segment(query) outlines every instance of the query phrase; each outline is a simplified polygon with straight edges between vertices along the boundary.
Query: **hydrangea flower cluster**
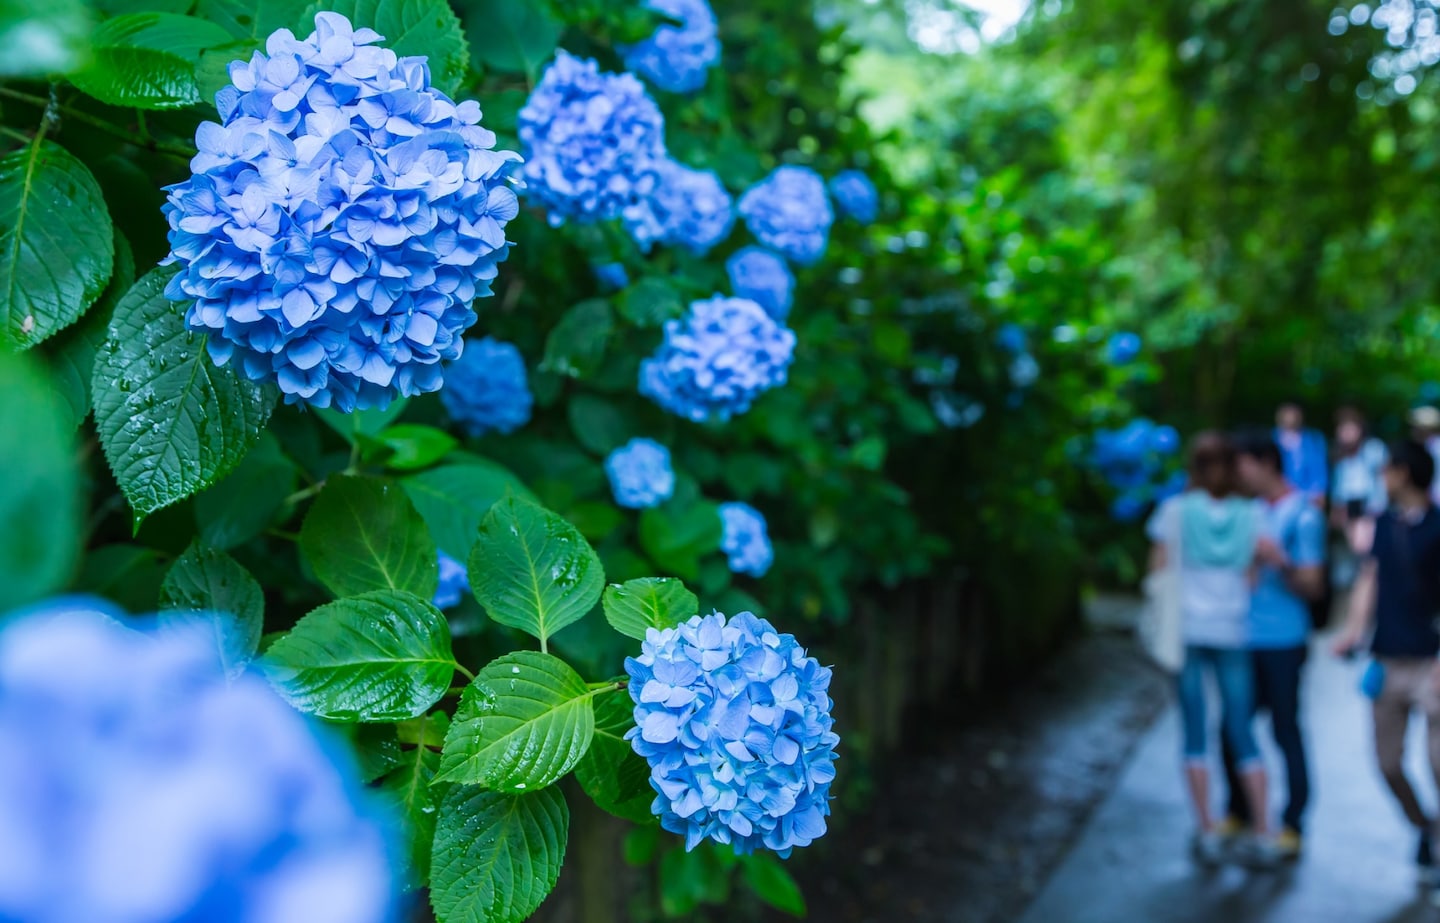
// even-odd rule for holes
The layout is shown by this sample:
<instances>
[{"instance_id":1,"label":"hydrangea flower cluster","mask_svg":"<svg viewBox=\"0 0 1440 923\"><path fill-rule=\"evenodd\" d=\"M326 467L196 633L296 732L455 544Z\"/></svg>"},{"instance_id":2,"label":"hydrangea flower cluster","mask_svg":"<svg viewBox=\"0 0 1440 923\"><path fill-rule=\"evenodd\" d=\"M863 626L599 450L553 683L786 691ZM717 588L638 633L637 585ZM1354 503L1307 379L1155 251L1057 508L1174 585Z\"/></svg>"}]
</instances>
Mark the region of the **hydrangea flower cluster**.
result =
<instances>
[{"instance_id":1,"label":"hydrangea flower cluster","mask_svg":"<svg viewBox=\"0 0 1440 923\"><path fill-rule=\"evenodd\" d=\"M948 429L969 428L980 422L985 413L985 405L968 396L947 390L937 389L930 393L931 408L938 422Z\"/></svg>"},{"instance_id":2,"label":"hydrangea flower cluster","mask_svg":"<svg viewBox=\"0 0 1440 923\"><path fill-rule=\"evenodd\" d=\"M1014 356L1008 367L1008 376L1013 387L1020 389L1025 389L1033 386L1040 376L1040 368L1038 363L1031 354L1027 352Z\"/></svg>"},{"instance_id":3,"label":"hydrangea flower cluster","mask_svg":"<svg viewBox=\"0 0 1440 923\"><path fill-rule=\"evenodd\" d=\"M879 198L877 189L867 175L858 170L851 169L843 171L832 178L829 185L830 191L841 213L862 224L869 224L875 221L879 211Z\"/></svg>"},{"instance_id":4,"label":"hydrangea flower cluster","mask_svg":"<svg viewBox=\"0 0 1440 923\"><path fill-rule=\"evenodd\" d=\"M1106 361L1112 366L1122 366L1130 364L1138 357L1142 347L1141 337L1132 332L1117 332L1110 337L1107 343L1106 354Z\"/></svg>"},{"instance_id":5,"label":"hydrangea flower cluster","mask_svg":"<svg viewBox=\"0 0 1440 923\"><path fill-rule=\"evenodd\" d=\"M776 168L769 176L746 191L739 201L738 211L757 240L791 260L803 265L814 264L825 251L834 217L823 180L814 170L806 167L787 165Z\"/></svg>"},{"instance_id":6,"label":"hydrangea flower cluster","mask_svg":"<svg viewBox=\"0 0 1440 923\"><path fill-rule=\"evenodd\" d=\"M692 303L686 318L665 322L664 339L655 354L641 363L638 389L666 410L696 422L723 421L748 410L760 393L784 383L795 345L794 333L776 322L757 304L749 299L717 297Z\"/></svg>"},{"instance_id":7,"label":"hydrangea flower cluster","mask_svg":"<svg viewBox=\"0 0 1440 923\"><path fill-rule=\"evenodd\" d=\"M632 222L643 220L643 202L655 188L658 164L665 158L662 114L643 86L632 74L602 73L594 60L577 58L560 49L518 116L517 130L526 159L524 169L528 196L544 206L550 223L556 227L568 221L591 222L623 217Z\"/></svg>"},{"instance_id":8,"label":"hydrangea flower cluster","mask_svg":"<svg viewBox=\"0 0 1440 923\"><path fill-rule=\"evenodd\" d=\"M222 122L200 124L190 178L168 188L169 257L180 269L165 287L168 298L190 304L185 318L192 329L208 334L208 353L219 366L233 361L247 379L277 384L287 403L351 410L387 406L391 399L438 390L442 385L441 362L458 356L463 332L477 320L470 302L487 294L508 249L504 227L519 212L511 174L520 162L518 153L494 150L495 135L480 126L481 109L473 100L457 104L432 86L424 57L397 58L371 29L353 30L345 16L322 11L313 34L301 41L284 28L268 37L266 51L230 65L231 84L215 95Z\"/></svg>"},{"instance_id":9,"label":"hydrangea flower cluster","mask_svg":"<svg viewBox=\"0 0 1440 923\"><path fill-rule=\"evenodd\" d=\"M758 578L763 576L773 563L773 550L768 534L767 524L763 514L748 504L741 502L728 502L720 505L719 510L722 521L721 551L727 555L729 569L733 572L745 574Z\"/></svg>"},{"instance_id":10,"label":"hydrangea flower cluster","mask_svg":"<svg viewBox=\"0 0 1440 923\"><path fill-rule=\"evenodd\" d=\"M623 446L612 451L606 459L604 466L616 503L628 509L644 509L660 504L672 495L675 487L675 477L668 448L652 439L635 437Z\"/></svg>"},{"instance_id":11,"label":"hydrangea flower cluster","mask_svg":"<svg viewBox=\"0 0 1440 923\"><path fill-rule=\"evenodd\" d=\"M707 0L646 0L645 7L679 21L680 25L662 24L644 41L623 50L624 62L627 69L641 75L663 90L678 93L689 93L701 89L707 80L708 69L718 63L720 52L716 19Z\"/></svg>"},{"instance_id":12,"label":"hydrangea flower cluster","mask_svg":"<svg viewBox=\"0 0 1440 923\"><path fill-rule=\"evenodd\" d=\"M1148 506L1184 489L1186 481L1184 472L1170 472L1167 460L1177 452L1180 446L1180 434L1172 427L1138 417L1118 430L1103 430L1096 433L1090 461L1108 484L1120 492L1112 506L1112 517L1127 522L1138 520Z\"/></svg>"},{"instance_id":13,"label":"hydrangea flower cluster","mask_svg":"<svg viewBox=\"0 0 1440 923\"><path fill-rule=\"evenodd\" d=\"M655 189L626 224L634 239L646 250L655 242L682 246L697 255L703 255L729 234L733 221L732 199L714 172L693 169L666 157L657 164Z\"/></svg>"},{"instance_id":14,"label":"hydrangea flower cluster","mask_svg":"<svg viewBox=\"0 0 1440 923\"><path fill-rule=\"evenodd\" d=\"M527 423L531 416L533 404L523 357L514 345L487 337L477 341L470 341L459 359L448 365L445 371L447 386L441 395L441 400L451 417L471 436L478 437L491 432L510 433Z\"/></svg>"},{"instance_id":15,"label":"hydrangea flower cluster","mask_svg":"<svg viewBox=\"0 0 1440 923\"><path fill-rule=\"evenodd\" d=\"M775 321L783 323L791 310L795 278L787 263L771 251L752 245L737 250L726 262L726 268L735 296L756 301Z\"/></svg>"},{"instance_id":16,"label":"hydrangea flower cluster","mask_svg":"<svg viewBox=\"0 0 1440 923\"><path fill-rule=\"evenodd\" d=\"M828 689L832 672L807 655L793 635L778 633L770 623L745 611L728 619L719 613L697 615L675 628L648 630L640 656L625 660L636 725L627 734L635 751L649 762L656 798L652 806L664 829L685 836L687 851L709 838L744 855L764 847L787 857L793 848L806 846L825 833L838 736L834 731Z\"/></svg>"},{"instance_id":17,"label":"hydrangea flower cluster","mask_svg":"<svg viewBox=\"0 0 1440 923\"><path fill-rule=\"evenodd\" d=\"M432 603L437 608L443 610L458 606L469 590L468 573L466 565L442 551L438 551L438 565L439 581Z\"/></svg>"},{"instance_id":18,"label":"hydrangea flower cluster","mask_svg":"<svg viewBox=\"0 0 1440 923\"><path fill-rule=\"evenodd\" d=\"M603 288L612 291L621 289L629 285L629 277L624 265L618 262L599 264L592 267L597 280Z\"/></svg>"},{"instance_id":19,"label":"hydrangea flower cluster","mask_svg":"<svg viewBox=\"0 0 1440 923\"><path fill-rule=\"evenodd\" d=\"M998 347L1004 351L1016 355L1026 352L1028 348L1028 337L1025 331L1020 325L1013 323L1007 323L997 331L995 341Z\"/></svg>"},{"instance_id":20,"label":"hydrangea flower cluster","mask_svg":"<svg viewBox=\"0 0 1440 923\"><path fill-rule=\"evenodd\" d=\"M354 767L255 673L226 678L211 631L181 622L151 634L121 624L124 614L99 600L70 598L9 617L0 633L0 900L0 919L44 923L201 920L228 923L304 920L319 923L383 923L391 918L394 901L387 822L367 800Z\"/></svg>"}]
</instances>

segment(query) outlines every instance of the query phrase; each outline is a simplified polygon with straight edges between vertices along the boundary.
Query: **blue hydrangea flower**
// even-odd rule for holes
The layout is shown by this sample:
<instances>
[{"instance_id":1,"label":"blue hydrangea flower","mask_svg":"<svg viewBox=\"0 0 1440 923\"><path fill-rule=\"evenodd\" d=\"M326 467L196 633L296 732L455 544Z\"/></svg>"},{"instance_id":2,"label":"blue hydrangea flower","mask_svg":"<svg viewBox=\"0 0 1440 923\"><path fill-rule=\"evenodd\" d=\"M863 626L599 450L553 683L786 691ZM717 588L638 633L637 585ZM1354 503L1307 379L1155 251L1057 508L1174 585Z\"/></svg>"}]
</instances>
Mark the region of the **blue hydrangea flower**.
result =
<instances>
[{"instance_id":1,"label":"blue hydrangea flower","mask_svg":"<svg viewBox=\"0 0 1440 923\"><path fill-rule=\"evenodd\" d=\"M746 191L739 201L738 210L750 231L760 242L799 264L808 265L817 261L827 248L829 230L834 218L823 180L813 169L788 165L779 167L766 178Z\"/></svg>"},{"instance_id":2,"label":"blue hydrangea flower","mask_svg":"<svg viewBox=\"0 0 1440 923\"><path fill-rule=\"evenodd\" d=\"M1121 523L1132 523L1138 521L1144 514L1150 503L1150 499L1144 491L1132 491L1122 492L1112 503L1111 510L1112 518Z\"/></svg>"},{"instance_id":3,"label":"blue hydrangea flower","mask_svg":"<svg viewBox=\"0 0 1440 923\"><path fill-rule=\"evenodd\" d=\"M726 268L735 296L755 301L777 322L785 322L791 309L795 278L787 263L773 252L757 246L746 246L735 252L726 262Z\"/></svg>"},{"instance_id":4,"label":"blue hydrangea flower","mask_svg":"<svg viewBox=\"0 0 1440 923\"><path fill-rule=\"evenodd\" d=\"M515 345L488 337L468 342L460 358L445 368L447 386L441 395L441 400L451 417L471 436L477 437L493 432L508 434L526 424L531 417L533 402L523 358Z\"/></svg>"},{"instance_id":5,"label":"blue hydrangea flower","mask_svg":"<svg viewBox=\"0 0 1440 923\"><path fill-rule=\"evenodd\" d=\"M643 203L655 188L657 168L665 156L662 113L633 74L602 73L594 60L576 58L561 49L519 113L517 127L526 161L524 168L528 196L545 208L550 224L557 226L569 221L592 222L622 217L631 221L642 220Z\"/></svg>"},{"instance_id":6,"label":"blue hydrangea flower","mask_svg":"<svg viewBox=\"0 0 1440 923\"><path fill-rule=\"evenodd\" d=\"M722 521L721 551L727 555L729 568L732 572L745 574L758 578L763 576L773 563L773 550L768 534L767 524L763 514L750 505L740 502L728 502L720 505L719 510Z\"/></svg>"},{"instance_id":7,"label":"blue hydrangea flower","mask_svg":"<svg viewBox=\"0 0 1440 923\"><path fill-rule=\"evenodd\" d=\"M1013 358L1008 369L1008 374L1012 387L1023 389L1033 386L1040 376L1040 368L1033 356L1028 353L1021 353Z\"/></svg>"},{"instance_id":8,"label":"blue hydrangea flower","mask_svg":"<svg viewBox=\"0 0 1440 923\"><path fill-rule=\"evenodd\" d=\"M1183 470L1173 474L1155 489L1155 500L1161 501L1184 492L1188 487L1189 480L1187 475Z\"/></svg>"},{"instance_id":9,"label":"blue hydrangea flower","mask_svg":"<svg viewBox=\"0 0 1440 923\"><path fill-rule=\"evenodd\" d=\"M968 428L980 422L985 413L985 405L967 396L946 390L936 389L929 394L932 411L939 422L948 429Z\"/></svg>"},{"instance_id":10,"label":"blue hydrangea flower","mask_svg":"<svg viewBox=\"0 0 1440 923\"><path fill-rule=\"evenodd\" d=\"M1150 442L1152 450L1163 455L1172 455L1180 449L1180 437L1178 432L1173 426L1167 425L1153 426L1150 435Z\"/></svg>"},{"instance_id":11,"label":"blue hydrangea flower","mask_svg":"<svg viewBox=\"0 0 1440 923\"><path fill-rule=\"evenodd\" d=\"M867 175L858 170L851 169L839 173L830 181L829 188L840 213L862 224L869 224L875 221L879 210L879 197L876 188Z\"/></svg>"},{"instance_id":12,"label":"blue hydrangea flower","mask_svg":"<svg viewBox=\"0 0 1440 923\"><path fill-rule=\"evenodd\" d=\"M611 452L605 461L604 466L616 503L624 508L641 509L655 506L666 500L674 493L675 481L670 452L664 445L647 438L634 438L623 446Z\"/></svg>"},{"instance_id":13,"label":"blue hydrangea flower","mask_svg":"<svg viewBox=\"0 0 1440 923\"><path fill-rule=\"evenodd\" d=\"M611 291L621 289L629 285L629 277L624 265L618 262L594 265L593 270L598 281L603 288Z\"/></svg>"},{"instance_id":14,"label":"blue hydrangea flower","mask_svg":"<svg viewBox=\"0 0 1440 923\"><path fill-rule=\"evenodd\" d=\"M1006 323L997 332L995 341L999 348L1009 353L1018 355L1025 352L1028 348L1028 336L1022 327L1014 323Z\"/></svg>"},{"instance_id":15,"label":"blue hydrangea flower","mask_svg":"<svg viewBox=\"0 0 1440 923\"><path fill-rule=\"evenodd\" d=\"M438 551L439 583L432 602L436 608L443 610L459 605L465 594L469 591L468 572L465 564L442 551Z\"/></svg>"},{"instance_id":16,"label":"blue hydrangea flower","mask_svg":"<svg viewBox=\"0 0 1440 923\"><path fill-rule=\"evenodd\" d=\"M169 262L181 267L166 286L166 296L186 304L190 328L208 334L208 353L219 366L232 362L251 380L277 383L287 402L343 410L386 406L392 399L438 390L442 385L441 362L458 356L463 332L477 320L470 303L487 294L508 248L504 227L519 211L512 176L520 155L494 149L495 135L480 126L481 108L473 100L457 104L432 86L424 57L397 58L371 29L354 30L341 14L317 13L315 33L302 41L283 28L270 36L264 52L230 65L231 84L215 95L222 122L199 125L190 179L168 188Z\"/></svg>"},{"instance_id":17,"label":"blue hydrangea flower","mask_svg":"<svg viewBox=\"0 0 1440 923\"><path fill-rule=\"evenodd\" d=\"M825 833L838 736L834 731L828 689L832 672L807 655L792 634L781 634L765 620L743 611L728 619L720 613L693 617L676 628L648 630L640 656L625 660L636 726L626 734L634 750L649 762L656 798L652 806L664 829L684 836L688 850L709 838L744 855L765 847L787 857L793 848L806 846Z\"/></svg>"},{"instance_id":18,"label":"blue hydrangea flower","mask_svg":"<svg viewBox=\"0 0 1440 923\"><path fill-rule=\"evenodd\" d=\"M1110 337L1107 344L1107 363L1116 366L1122 366L1133 362L1138 356L1142 347L1142 342L1139 336L1130 332L1117 332Z\"/></svg>"},{"instance_id":19,"label":"blue hydrangea flower","mask_svg":"<svg viewBox=\"0 0 1440 923\"><path fill-rule=\"evenodd\" d=\"M666 157L657 167L655 188L633 217L627 220L627 228L642 249L647 250L655 243L682 246L697 255L702 255L728 236L733 222L732 199L714 172L695 170Z\"/></svg>"},{"instance_id":20,"label":"blue hydrangea flower","mask_svg":"<svg viewBox=\"0 0 1440 923\"><path fill-rule=\"evenodd\" d=\"M720 52L716 19L707 0L646 0L645 7L680 21L680 25L661 24L650 37L638 44L622 49L626 68L644 77L661 89L676 93L689 93L701 89L707 80L708 69L718 63Z\"/></svg>"},{"instance_id":21,"label":"blue hydrangea flower","mask_svg":"<svg viewBox=\"0 0 1440 923\"><path fill-rule=\"evenodd\" d=\"M685 318L665 322L664 340L654 355L641 363L638 389L666 410L696 422L723 421L748 410L760 393L784 383L796 341L793 332L777 323L757 304L749 299L719 297L693 302Z\"/></svg>"},{"instance_id":22,"label":"blue hydrangea flower","mask_svg":"<svg viewBox=\"0 0 1440 923\"><path fill-rule=\"evenodd\" d=\"M292 709L255 673L226 677L212 631L197 623L173 622L152 633L122 625L123 613L98 600L70 598L8 617L0 631L0 902L0 919L38 923L97 921L203 921L215 923L304 920L308 923L383 923L393 918L394 898L388 823L367 798L352 762L313 724Z\"/></svg>"}]
</instances>

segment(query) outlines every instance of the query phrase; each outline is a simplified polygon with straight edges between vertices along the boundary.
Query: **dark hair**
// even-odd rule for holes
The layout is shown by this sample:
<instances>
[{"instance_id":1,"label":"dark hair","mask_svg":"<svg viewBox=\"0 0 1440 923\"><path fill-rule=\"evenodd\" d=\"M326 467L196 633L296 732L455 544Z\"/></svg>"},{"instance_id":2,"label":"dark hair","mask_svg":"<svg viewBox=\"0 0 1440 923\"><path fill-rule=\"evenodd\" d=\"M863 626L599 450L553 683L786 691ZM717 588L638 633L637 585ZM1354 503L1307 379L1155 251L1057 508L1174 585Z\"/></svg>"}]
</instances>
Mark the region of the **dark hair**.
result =
<instances>
[{"instance_id":1,"label":"dark hair","mask_svg":"<svg viewBox=\"0 0 1440 923\"><path fill-rule=\"evenodd\" d=\"M1191 483L1217 497L1228 496L1234 492L1236 479L1236 455L1234 447L1224 434L1212 430L1199 433L1192 440L1189 451L1188 466Z\"/></svg>"},{"instance_id":2,"label":"dark hair","mask_svg":"<svg viewBox=\"0 0 1440 923\"><path fill-rule=\"evenodd\" d=\"M1284 473L1283 457L1278 445L1267 430L1249 429L1236 434L1232 439L1236 454L1253 458L1264 464L1277 474Z\"/></svg>"},{"instance_id":3,"label":"dark hair","mask_svg":"<svg viewBox=\"0 0 1440 923\"><path fill-rule=\"evenodd\" d=\"M1406 470L1411 486L1423 491L1429 491L1435 476L1435 461L1425 446L1414 440L1402 439L1390 444L1388 466Z\"/></svg>"}]
</instances>

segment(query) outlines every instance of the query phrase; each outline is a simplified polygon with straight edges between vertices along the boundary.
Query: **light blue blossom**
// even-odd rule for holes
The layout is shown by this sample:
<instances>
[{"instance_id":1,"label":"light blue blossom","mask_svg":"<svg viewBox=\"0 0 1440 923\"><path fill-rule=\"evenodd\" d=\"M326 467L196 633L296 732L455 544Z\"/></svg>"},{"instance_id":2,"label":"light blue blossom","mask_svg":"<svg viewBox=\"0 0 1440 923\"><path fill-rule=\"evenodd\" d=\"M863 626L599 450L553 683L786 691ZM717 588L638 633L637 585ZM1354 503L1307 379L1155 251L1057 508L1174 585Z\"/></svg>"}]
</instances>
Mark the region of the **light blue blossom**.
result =
<instances>
[{"instance_id":1,"label":"light blue blossom","mask_svg":"<svg viewBox=\"0 0 1440 923\"><path fill-rule=\"evenodd\" d=\"M657 165L655 187L650 195L626 222L628 229L642 249L648 250L653 243L682 246L697 255L702 255L728 236L733 222L732 199L714 172L692 169L666 157Z\"/></svg>"},{"instance_id":2,"label":"light blue blossom","mask_svg":"<svg viewBox=\"0 0 1440 923\"><path fill-rule=\"evenodd\" d=\"M604 466L616 503L624 508L641 509L656 506L669 498L674 492L675 480L669 449L649 438L633 438L623 446L612 451L606 459Z\"/></svg>"},{"instance_id":3,"label":"light blue blossom","mask_svg":"<svg viewBox=\"0 0 1440 923\"><path fill-rule=\"evenodd\" d=\"M142 633L119 611L96 599L69 598L8 617L0 631L0 919L30 923L96 923L100 921L194 921L240 923L304 920L308 923L386 923L395 909L388 822L376 814L347 755L252 672L227 679L211 629L182 621Z\"/></svg>"},{"instance_id":4,"label":"light blue blossom","mask_svg":"<svg viewBox=\"0 0 1440 923\"><path fill-rule=\"evenodd\" d=\"M628 221L641 221L643 204L655 188L657 166L665 158L662 114L643 86L632 74L602 73L594 60L577 58L560 49L518 115L518 134L526 160L527 196L545 208L549 222L557 226L567 221L592 222L624 217Z\"/></svg>"},{"instance_id":5,"label":"light blue blossom","mask_svg":"<svg viewBox=\"0 0 1440 923\"><path fill-rule=\"evenodd\" d=\"M869 224L875 221L879 210L879 199L877 189L867 175L858 170L850 169L837 174L830 182L829 187L840 213L862 224Z\"/></svg>"},{"instance_id":6,"label":"light blue blossom","mask_svg":"<svg viewBox=\"0 0 1440 923\"><path fill-rule=\"evenodd\" d=\"M728 502L720 505L719 510L722 521L721 551L726 554L730 571L760 578L767 572L773 563L773 549L768 535L767 524L763 514L750 505L740 502Z\"/></svg>"},{"instance_id":7,"label":"light blue blossom","mask_svg":"<svg viewBox=\"0 0 1440 923\"><path fill-rule=\"evenodd\" d=\"M439 582L432 603L437 608L443 610L459 605L465 594L469 591L468 572L465 564L442 551L438 551Z\"/></svg>"},{"instance_id":8,"label":"light blue blossom","mask_svg":"<svg viewBox=\"0 0 1440 923\"><path fill-rule=\"evenodd\" d=\"M735 296L756 301L775 321L784 323L791 309L795 279L787 263L771 251L752 245L737 250L726 262L726 268Z\"/></svg>"},{"instance_id":9,"label":"light blue blossom","mask_svg":"<svg viewBox=\"0 0 1440 923\"><path fill-rule=\"evenodd\" d=\"M1111 336L1107 343L1106 359L1109 364L1115 366L1128 365L1138 357L1142 347L1142 342L1139 336L1130 332L1117 332Z\"/></svg>"},{"instance_id":10,"label":"light blue blossom","mask_svg":"<svg viewBox=\"0 0 1440 923\"><path fill-rule=\"evenodd\" d=\"M719 613L697 615L675 628L648 630L640 656L625 660L636 726L626 734L635 751L649 762L656 798L652 806L664 829L684 836L687 850L709 838L744 855L764 847L787 857L793 848L806 846L825 833L838 736L834 731L828 690L832 672L807 654L792 635L779 633L769 622L744 611L728 619Z\"/></svg>"},{"instance_id":11,"label":"light blue blossom","mask_svg":"<svg viewBox=\"0 0 1440 923\"><path fill-rule=\"evenodd\" d=\"M948 429L967 428L976 425L985 415L985 405L967 396L946 390L936 389L931 392L930 399L932 411L939 422Z\"/></svg>"},{"instance_id":12,"label":"light blue blossom","mask_svg":"<svg viewBox=\"0 0 1440 923\"><path fill-rule=\"evenodd\" d=\"M1164 455L1172 455L1180 449L1180 437L1178 432L1173 426L1167 425L1153 426L1150 435L1151 446L1154 452Z\"/></svg>"},{"instance_id":13,"label":"light blue blossom","mask_svg":"<svg viewBox=\"0 0 1440 923\"><path fill-rule=\"evenodd\" d=\"M477 437L493 432L508 434L526 424L531 417L533 402L523 358L515 345L487 338L468 341L460 358L445 368L447 386L441 395L441 400L451 417L471 436Z\"/></svg>"},{"instance_id":14,"label":"light blue blossom","mask_svg":"<svg viewBox=\"0 0 1440 923\"><path fill-rule=\"evenodd\" d=\"M738 210L751 233L760 242L799 264L808 265L817 261L826 249L829 231L834 218L823 180L813 169L788 165L776 168L769 176L746 191L739 201Z\"/></svg>"},{"instance_id":15,"label":"light blue blossom","mask_svg":"<svg viewBox=\"0 0 1440 923\"><path fill-rule=\"evenodd\" d=\"M612 291L621 289L629 285L629 278L625 266L617 261L612 263L599 264L592 267L597 280L603 288Z\"/></svg>"},{"instance_id":16,"label":"light blue blossom","mask_svg":"<svg viewBox=\"0 0 1440 923\"><path fill-rule=\"evenodd\" d=\"M397 58L371 29L354 30L344 16L325 12L315 14L316 32L302 41L283 28L268 37L265 52L230 64L231 84L215 95L222 122L199 125L190 179L170 187L166 205L171 253L165 262L181 267L166 286L167 297L186 304L189 327L206 334L210 357L220 366L232 362L247 379L277 384L287 403L345 410L387 406L391 399L438 390L442 385L441 362L458 356L462 334L477 320L470 303L487 294L508 249L504 226L519 212L511 176L521 161L517 153L494 150L495 135L480 126L481 108L473 100L457 104L432 86L424 57Z\"/></svg>"},{"instance_id":17,"label":"light blue blossom","mask_svg":"<svg viewBox=\"0 0 1440 923\"><path fill-rule=\"evenodd\" d=\"M1132 523L1138 521L1149 507L1150 499L1145 491L1126 491L1117 496L1112 504L1111 511L1112 518L1119 522L1126 523Z\"/></svg>"},{"instance_id":18,"label":"light blue blossom","mask_svg":"<svg viewBox=\"0 0 1440 923\"><path fill-rule=\"evenodd\" d=\"M999 348L1014 355L1024 353L1028 348L1028 338L1026 332L1020 325L1013 323L1007 323L997 331L995 341Z\"/></svg>"},{"instance_id":19,"label":"light blue blossom","mask_svg":"<svg viewBox=\"0 0 1440 923\"><path fill-rule=\"evenodd\" d=\"M666 321L663 341L654 355L641 363L638 389L666 410L696 422L723 421L748 410L760 393L784 383L796 341L792 331L776 323L759 305L749 299L717 297L692 303L684 319Z\"/></svg>"},{"instance_id":20,"label":"light blue blossom","mask_svg":"<svg viewBox=\"0 0 1440 923\"><path fill-rule=\"evenodd\" d=\"M1013 387L1023 389L1033 386L1040 376L1040 368L1033 356L1028 353L1021 353L1013 358L1008 367L1008 376Z\"/></svg>"},{"instance_id":21,"label":"light blue blossom","mask_svg":"<svg viewBox=\"0 0 1440 923\"><path fill-rule=\"evenodd\" d=\"M678 25L662 23L651 36L636 45L622 49L626 68L642 76L663 90L678 93L691 93L703 87L708 75L708 69L718 62L720 54L717 21L707 0L646 0L645 7L680 21Z\"/></svg>"}]
</instances>

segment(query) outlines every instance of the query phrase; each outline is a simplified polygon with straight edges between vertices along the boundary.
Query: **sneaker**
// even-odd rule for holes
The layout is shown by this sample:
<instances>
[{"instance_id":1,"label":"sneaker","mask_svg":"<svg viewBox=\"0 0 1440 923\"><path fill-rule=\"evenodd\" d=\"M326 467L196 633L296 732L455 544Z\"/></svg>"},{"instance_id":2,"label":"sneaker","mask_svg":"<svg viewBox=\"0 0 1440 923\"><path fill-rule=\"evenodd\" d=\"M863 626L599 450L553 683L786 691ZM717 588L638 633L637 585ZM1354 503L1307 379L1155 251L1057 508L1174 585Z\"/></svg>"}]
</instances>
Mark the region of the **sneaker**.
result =
<instances>
[{"instance_id":1,"label":"sneaker","mask_svg":"<svg viewBox=\"0 0 1440 923\"><path fill-rule=\"evenodd\" d=\"M1280 864L1284 857L1276 839L1252 835L1241 840L1234 850L1235 858L1238 863L1253 869L1270 869Z\"/></svg>"},{"instance_id":2,"label":"sneaker","mask_svg":"<svg viewBox=\"0 0 1440 923\"><path fill-rule=\"evenodd\" d=\"M1216 831L1200 831L1195 834L1191 844L1193 857L1199 864L1207 866L1215 866L1221 863L1225 854L1225 843Z\"/></svg>"},{"instance_id":3,"label":"sneaker","mask_svg":"<svg viewBox=\"0 0 1440 923\"><path fill-rule=\"evenodd\" d=\"M1238 840L1248 829L1248 825L1233 815L1227 815L1215 828L1215 834L1228 843Z\"/></svg>"},{"instance_id":4,"label":"sneaker","mask_svg":"<svg viewBox=\"0 0 1440 923\"><path fill-rule=\"evenodd\" d=\"M1300 832L1289 827L1285 827L1275 839L1273 844L1280 860L1290 862L1298 860L1302 852L1303 840Z\"/></svg>"}]
</instances>

